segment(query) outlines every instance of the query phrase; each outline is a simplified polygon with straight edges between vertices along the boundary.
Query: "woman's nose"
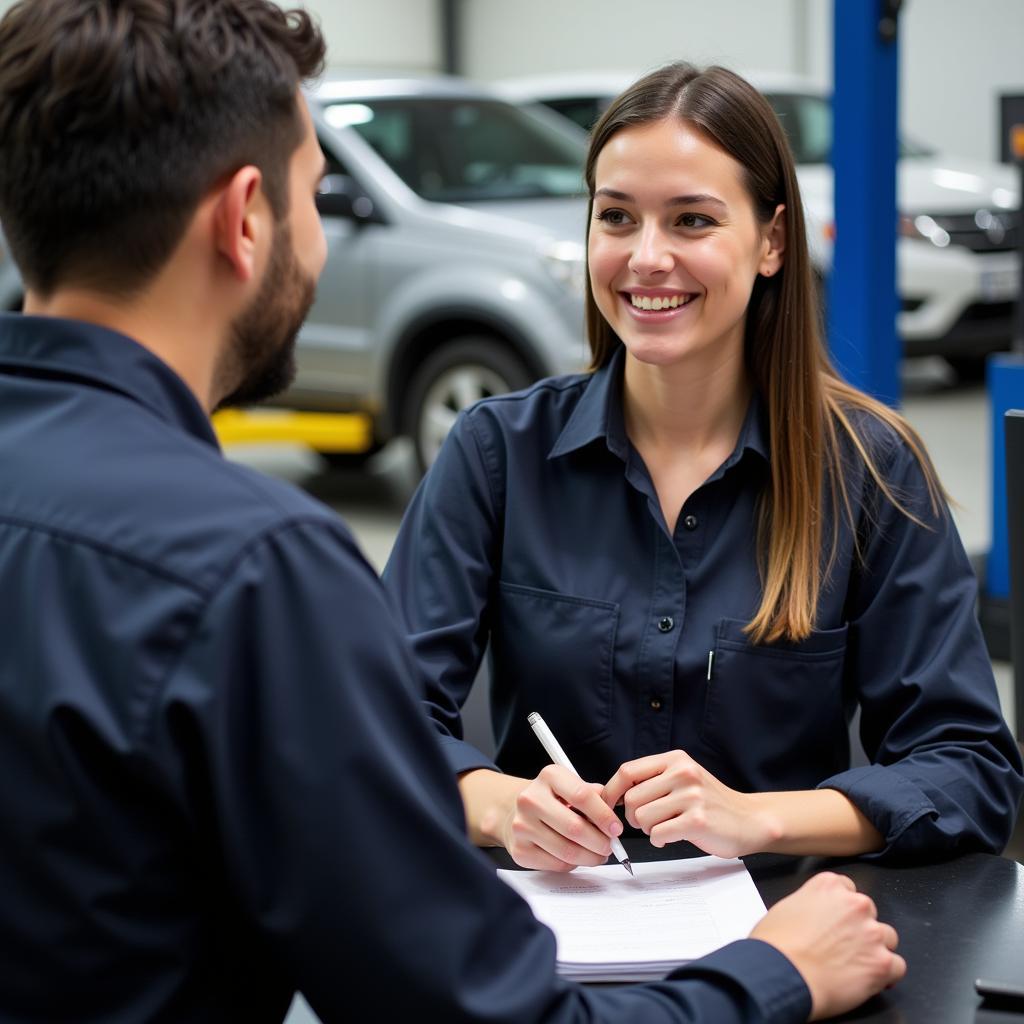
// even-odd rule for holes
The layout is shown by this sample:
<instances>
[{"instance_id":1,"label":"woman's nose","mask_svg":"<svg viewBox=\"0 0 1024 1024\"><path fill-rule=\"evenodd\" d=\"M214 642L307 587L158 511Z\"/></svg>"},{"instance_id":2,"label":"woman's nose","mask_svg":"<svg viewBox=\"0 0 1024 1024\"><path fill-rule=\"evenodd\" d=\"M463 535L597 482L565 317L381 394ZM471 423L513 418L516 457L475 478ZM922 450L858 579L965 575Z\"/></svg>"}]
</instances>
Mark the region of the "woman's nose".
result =
<instances>
[{"instance_id":1,"label":"woman's nose","mask_svg":"<svg viewBox=\"0 0 1024 1024\"><path fill-rule=\"evenodd\" d=\"M643 229L637 238L636 246L629 259L629 270L641 277L667 272L672 269L673 259L667 239L656 225Z\"/></svg>"}]
</instances>

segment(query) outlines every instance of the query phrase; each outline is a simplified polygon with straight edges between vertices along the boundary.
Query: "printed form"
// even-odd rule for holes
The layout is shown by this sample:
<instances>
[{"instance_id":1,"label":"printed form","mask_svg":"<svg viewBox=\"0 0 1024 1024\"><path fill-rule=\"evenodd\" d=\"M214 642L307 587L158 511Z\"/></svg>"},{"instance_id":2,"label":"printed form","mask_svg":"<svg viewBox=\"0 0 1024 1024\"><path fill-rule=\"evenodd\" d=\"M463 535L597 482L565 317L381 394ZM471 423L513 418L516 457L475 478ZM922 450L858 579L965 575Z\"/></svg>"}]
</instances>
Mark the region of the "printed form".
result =
<instances>
[{"instance_id":1,"label":"printed form","mask_svg":"<svg viewBox=\"0 0 1024 1024\"><path fill-rule=\"evenodd\" d=\"M740 860L707 857L655 862L631 862L636 874L632 879L618 864L576 869L570 873L510 870L498 870L499 876L526 899L537 918L551 928L556 937L559 974L577 981L640 981L661 978L682 964L746 936L767 910L744 864Z\"/></svg>"}]
</instances>

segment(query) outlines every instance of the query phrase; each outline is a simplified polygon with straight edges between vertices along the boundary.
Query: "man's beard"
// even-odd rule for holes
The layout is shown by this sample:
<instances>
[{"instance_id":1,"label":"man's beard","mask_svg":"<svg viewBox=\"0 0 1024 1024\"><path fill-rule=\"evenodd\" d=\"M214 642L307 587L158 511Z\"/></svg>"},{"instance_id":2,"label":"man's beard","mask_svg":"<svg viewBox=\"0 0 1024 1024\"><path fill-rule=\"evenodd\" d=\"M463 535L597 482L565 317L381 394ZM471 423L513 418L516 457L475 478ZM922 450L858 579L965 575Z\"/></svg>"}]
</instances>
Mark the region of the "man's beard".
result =
<instances>
[{"instance_id":1,"label":"man's beard","mask_svg":"<svg viewBox=\"0 0 1024 1024\"><path fill-rule=\"evenodd\" d=\"M249 405L281 393L290 385L295 375L295 346L298 333L314 301L316 281L304 274L293 249L290 230L287 225L278 224L269 260L259 291L250 304L231 324L229 344L217 375L218 380L231 390L219 401L218 408Z\"/></svg>"}]
</instances>

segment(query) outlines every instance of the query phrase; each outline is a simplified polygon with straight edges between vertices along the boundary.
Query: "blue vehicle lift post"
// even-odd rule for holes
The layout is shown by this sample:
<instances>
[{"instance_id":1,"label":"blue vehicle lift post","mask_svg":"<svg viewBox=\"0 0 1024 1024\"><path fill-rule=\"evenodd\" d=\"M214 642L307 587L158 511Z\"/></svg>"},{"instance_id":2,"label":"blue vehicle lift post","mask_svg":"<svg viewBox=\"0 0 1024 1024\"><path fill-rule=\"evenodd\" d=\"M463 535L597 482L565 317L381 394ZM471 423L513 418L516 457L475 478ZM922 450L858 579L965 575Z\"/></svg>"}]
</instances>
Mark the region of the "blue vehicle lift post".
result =
<instances>
[{"instance_id":1,"label":"blue vehicle lift post","mask_svg":"<svg viewBox=\"0 0 1024 1024\"><path fill-rule=\"evenodd\" d=\"M834 0L834 71L832 160L834 173L835 242L833 266L828 285L828 337L833 360L846 380L892 406L900 398L899 369L901 350L897 334L896 245L897 230L896 173L898 150L898 16L901 0Z\"/></svg>"},{"instance_id":2,"label":"blue vehicle lift post","mask_svg":"<svg viewBox=\"0 0 1024 1024\"><path fill-rule=\"evenodd\" d=\"M1018 247L1020 254L1020 283L1017 301L1014 344L1011 352L990 357L987 366L987 379L991 413L992 465L991 543L986 561L980 606L981 619L991 655L1002 660L1011 659L1010 624L1010 533L1016 529L1018 537L1024 530L1024 524L1007 522L1007 479L1006 412L1024 409L1024 123L1010 126L1010 148L1020 172L1020 196L1018 202ZM1024 725L1024 708L1017 706L1018 730ZM1024 665L1017 664L1018 681L1024 677ZM1008 454L1015 459L1024 457L1019 449ZM1017 477L1024 475L1024 466L1016 466ZM1024 659L1024 650L1018 650L1016 658ZM1019 730L1017 739L1024 739L1024 735Z\"/></svg>"}]
</instances>

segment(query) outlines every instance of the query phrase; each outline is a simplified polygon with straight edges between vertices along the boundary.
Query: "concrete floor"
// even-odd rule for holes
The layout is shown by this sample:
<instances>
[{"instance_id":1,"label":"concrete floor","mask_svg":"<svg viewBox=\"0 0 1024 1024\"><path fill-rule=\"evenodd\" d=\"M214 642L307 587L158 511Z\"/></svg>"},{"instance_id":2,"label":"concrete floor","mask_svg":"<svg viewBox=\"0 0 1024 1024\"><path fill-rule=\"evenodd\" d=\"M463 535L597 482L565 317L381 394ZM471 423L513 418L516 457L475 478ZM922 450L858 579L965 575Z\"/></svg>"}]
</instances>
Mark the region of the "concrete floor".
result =
<instances>
[{"instance_id":1,"label":"concrete floor","mask_svg":"<svg viewBox=\"0 0 1024 1024\"><path fill-rule=\"evenodd\" d=\"M904 413L923 437L945 486L956 503L953 514L969 555L980 555L988 550L991 533L991 444L986 393L982 385L960 385L944 360L908 360L903 367ZM409 449L398 443L383 450L362 472L326 472L321 460L312 452L298 448L268 446L233 449L228 455L269 473L292 480L335 508L349 525L373 565L383 568L414 482ZM1012 723L1014 713L1011 665L999 661L993 665L1004 713ZM298 996L285 1024L316 1024L317 1018ZM1024 862L1024 816L1006 853Z\"/></svg>"}]
</instances>

